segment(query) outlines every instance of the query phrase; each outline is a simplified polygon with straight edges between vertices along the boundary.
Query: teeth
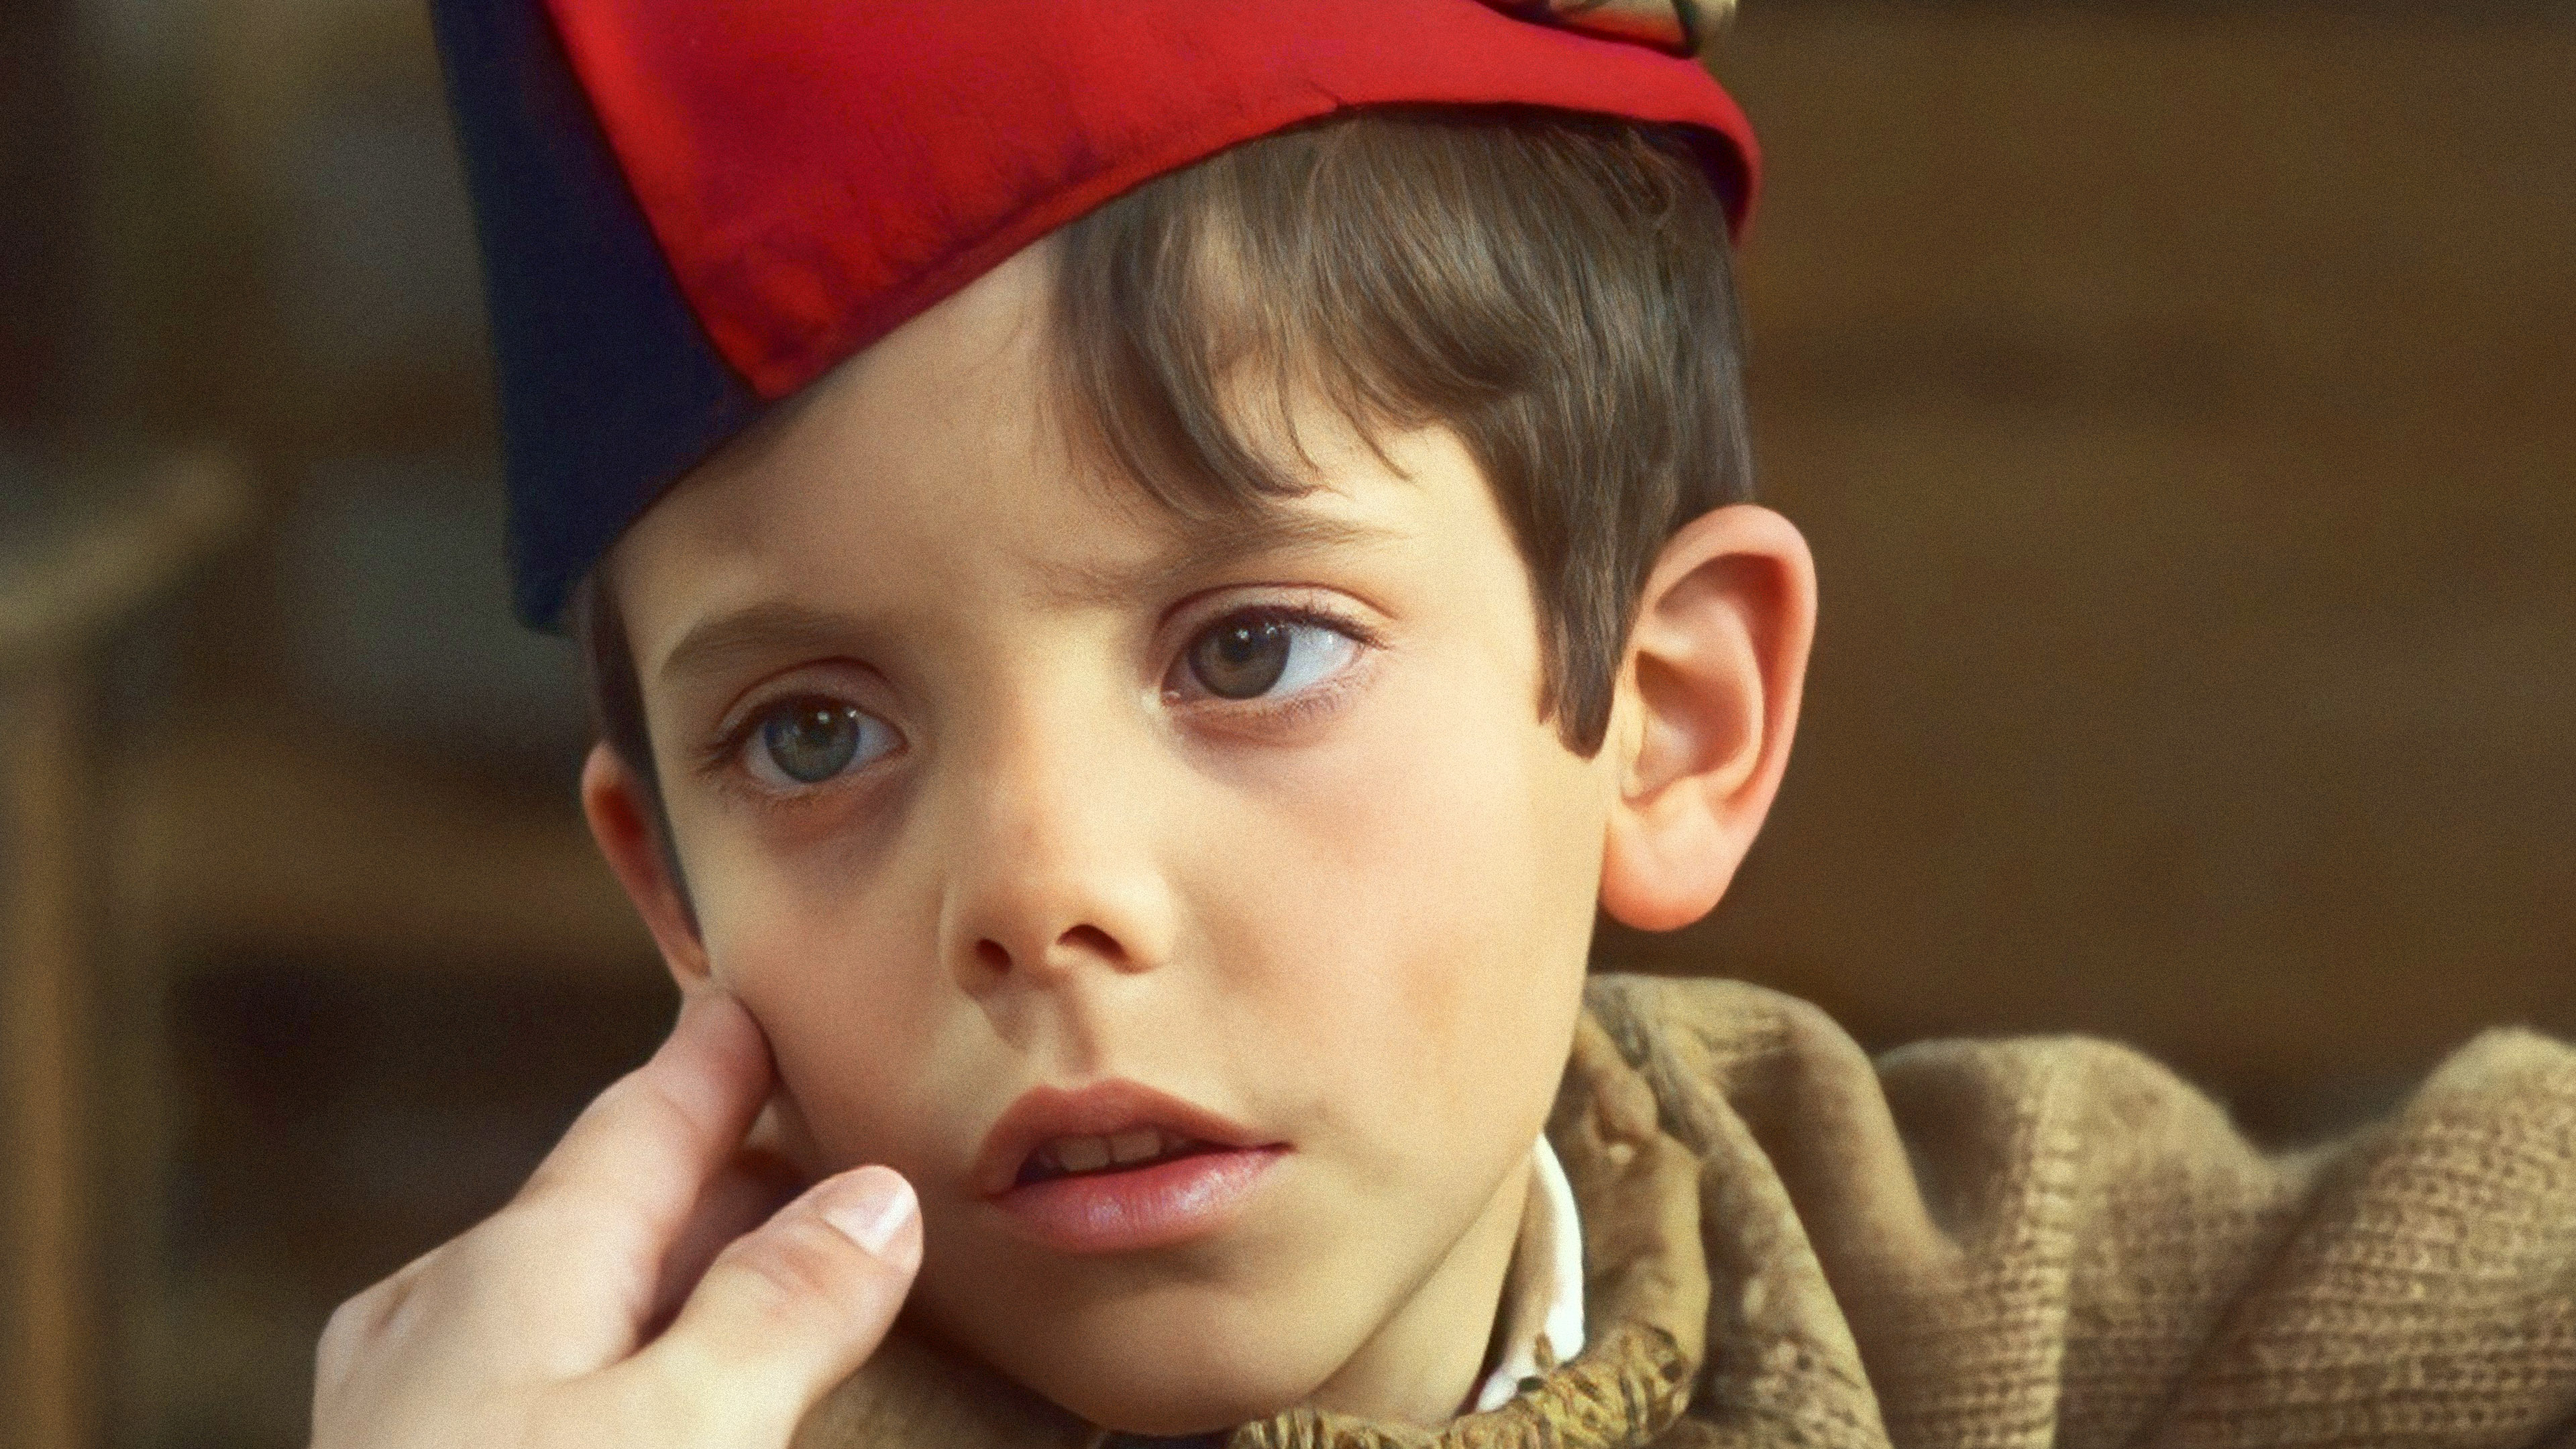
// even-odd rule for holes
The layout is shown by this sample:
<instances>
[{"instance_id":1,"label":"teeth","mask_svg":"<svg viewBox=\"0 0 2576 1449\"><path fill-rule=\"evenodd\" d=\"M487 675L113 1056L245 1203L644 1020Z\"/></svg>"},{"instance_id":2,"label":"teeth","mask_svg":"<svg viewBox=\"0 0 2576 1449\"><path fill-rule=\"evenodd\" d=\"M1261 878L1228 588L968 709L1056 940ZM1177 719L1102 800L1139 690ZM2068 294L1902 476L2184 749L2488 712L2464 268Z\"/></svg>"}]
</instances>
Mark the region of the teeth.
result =
<instances>
[{"instance_id":1,"label":"teeth","mask_svg":"<svg viewBox=\"0 0 2576 1449\"><path fill-rule=\"evenodd\" d=\"M1032 1163L1053 1170L1053 1174L1081 1174L1146 1162L1190 1150L1199 1145L1189 1138L1168 1134L1151 1127L1142 1127L1110 1135L1066 1136L1045 1142L1032 1156Z\"/></svg>"},{"instance_id":2,"label":"teeth","mask_svg":"<svg viewBox=\"0 0 2576 1449\"><path fill-rule=\"evenodd\" d=\"M1112 1159L1111 1140L1103 1137L1084 1136L1059 1139L1052 1144L1053 1154L1058 1164L1071 1174L1095 1171L1107 1165Z\"/></svg>"}]
</instances>

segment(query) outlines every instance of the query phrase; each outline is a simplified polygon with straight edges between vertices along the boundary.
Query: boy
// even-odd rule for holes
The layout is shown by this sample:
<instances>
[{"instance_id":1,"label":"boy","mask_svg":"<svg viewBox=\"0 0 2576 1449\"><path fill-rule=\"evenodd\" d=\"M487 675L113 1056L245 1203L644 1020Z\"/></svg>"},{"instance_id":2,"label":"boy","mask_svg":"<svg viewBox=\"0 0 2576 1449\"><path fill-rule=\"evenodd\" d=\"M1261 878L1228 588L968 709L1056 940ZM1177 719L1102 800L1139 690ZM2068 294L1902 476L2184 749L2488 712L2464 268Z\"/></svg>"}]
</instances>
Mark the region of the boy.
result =
<instances>
[{"instance_id":1,"label":"boy","mask_svg":"<svg viewBox=\"0 0 2576 1449\"><path fill-rule=\"evenodd\" d=\"M1711 909L1757 830L1784 768L1814 613L1813 569L1793 528L1749 504L1725 233L1751 195L1751 137L1686 52L1688 12L1573 6L1558 20L1459 1L1138 4L1029 10L781 7L736 37L689 13L558 3L551 19L586 92L545 93L553 32L535 10L444 21L483 197L522 523L522 609L544 623L568 605L602 704L584 806L689 1002L671 1048L578 1124L518 1205L344 1309L322 1349L319 1441L762 1442L1076 1444L1133 1433L1273 1444L2533 1442L2575 1414L2576 1061L2528 1036L2481 1041L2381 1131L2332 1154L2266 1161L2170 1076L2099 1044L1932 1045L1871 1064L1811 1009L1738 986L1583 979L1593 910L1668 929ZM757 1175L718 1168L767 1088L764 1039L778 1086L765 1142L808 1193L761 1227ZM540 188L525 173L587 136L621 169ZM557 128L512 146L478 105L495 92ZM913 1271L912 1330L877 1342Z\"/></svg>"}]
</instances>

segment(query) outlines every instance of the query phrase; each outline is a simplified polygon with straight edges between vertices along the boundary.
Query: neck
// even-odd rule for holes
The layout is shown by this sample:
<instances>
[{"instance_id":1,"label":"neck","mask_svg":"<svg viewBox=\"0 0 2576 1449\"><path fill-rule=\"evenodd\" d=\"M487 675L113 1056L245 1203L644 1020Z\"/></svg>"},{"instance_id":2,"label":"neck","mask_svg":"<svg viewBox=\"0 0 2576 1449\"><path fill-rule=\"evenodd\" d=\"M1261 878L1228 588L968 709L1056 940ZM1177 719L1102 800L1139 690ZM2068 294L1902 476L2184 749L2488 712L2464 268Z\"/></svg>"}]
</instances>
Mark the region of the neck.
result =
<instances>
[{"instance_id":1,"label":"neck","mask_svg":"<svg viewBox=\"0 0 2576 1449\"><path fill-rule=\"evenodd\" d=\"M1405 1302L1308 1401L1313 1407L1358 1417L1434 1426L1444 1424L1465 1411L1485 1362L1532 1185L1530 1161L1526 1155L1507 1175L1468 1230Z\"/></svg>"}]
</instances>

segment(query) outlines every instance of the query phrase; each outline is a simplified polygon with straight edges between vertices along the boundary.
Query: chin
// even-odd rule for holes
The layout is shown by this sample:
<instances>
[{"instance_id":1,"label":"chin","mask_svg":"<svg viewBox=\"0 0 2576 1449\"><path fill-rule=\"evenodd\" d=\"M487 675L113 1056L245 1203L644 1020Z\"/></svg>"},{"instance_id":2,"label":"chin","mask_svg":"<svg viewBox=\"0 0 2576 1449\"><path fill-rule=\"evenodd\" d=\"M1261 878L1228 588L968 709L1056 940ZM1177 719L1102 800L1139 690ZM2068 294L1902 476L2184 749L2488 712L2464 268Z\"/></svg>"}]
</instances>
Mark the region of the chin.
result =
<instances>
[{"instance_id":1,"label":"chin","mask_svg":"<svg viewBox=\"0 0 2576 1449\"><path fill-rule=\"evenodd\" d=\"M1266 1418L1300 1402L1312 1391L1310 1386L1287 1387L1270 1381L1276 1376L1232 1373L1225 1367L1188 1367L1175 1372L1137 1374L1134 1365L1122 1365L1120 1372L1093 1377L1080 1385L1082 1392L1047 1396L1091 1424L1120 1432L1157 1437L1203 1434Z\"/></svg>"},{"instance_id":2,"label":"chin","mask_svg":"<svg viewBox=\"0 0 2576 1449\"><path fill-rule=\"evenodd\" d=\"M1005 1373L1088 1422L1110 1430L1154 1436L1197 1435L1268 1417L1309 1398L1347 1355L1319 1354L1314 1343L1299 1341L1296 1324L1273 1319L1254 1326L1209 1324L1203 1315L1168 1312L1110 1318L1145 1317L1143 1323L1088 1321L1069 1326L1058 1344L1081 1346L1074 1351L1046 1354L1040 1363L1010 1354L996 1363Z\"/></svg>"}]
</instances>

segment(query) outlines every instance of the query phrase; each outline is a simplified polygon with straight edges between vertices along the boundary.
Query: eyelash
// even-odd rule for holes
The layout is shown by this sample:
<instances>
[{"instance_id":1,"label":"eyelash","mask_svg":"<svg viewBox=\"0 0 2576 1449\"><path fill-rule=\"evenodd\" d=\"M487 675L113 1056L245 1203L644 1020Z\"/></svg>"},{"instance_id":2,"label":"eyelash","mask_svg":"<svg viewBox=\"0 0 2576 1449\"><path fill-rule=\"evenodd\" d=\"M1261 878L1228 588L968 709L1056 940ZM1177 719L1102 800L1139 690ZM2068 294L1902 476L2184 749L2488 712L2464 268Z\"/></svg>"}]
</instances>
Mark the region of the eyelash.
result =
<instances>
[{"instance_id":1,"label":"eyelash","mask_svg":"<svg viewBox=\"0 0 2576 1449\"><path fill-rule=\"evenodd\" d=\"M846 703L829 694L789 691L753 705L700 752L699 769L761 803L785 806L841 784L847 774L793 791L784 791L750 780L742 762L758 731L781 709L810 699ZM1167 681L1188 668L1188 652L1212 631L1227 624L1299 625L1324 629L1350 641L1363 654L1383 646L1377 633L1357 621L1324 609L1300 605L1267 604L1235 609L1211 618L1188 636L1164 673L1163 698L1170 700L1180 697ZM1191 702L1211 712L1283 725L1336 707L1348 690L1350 677L1359 667L1357 655L1326 680L1276 702L1265 703L1266 696L1236 701L1211 694Z\"/></svg>"}]
</instances>

